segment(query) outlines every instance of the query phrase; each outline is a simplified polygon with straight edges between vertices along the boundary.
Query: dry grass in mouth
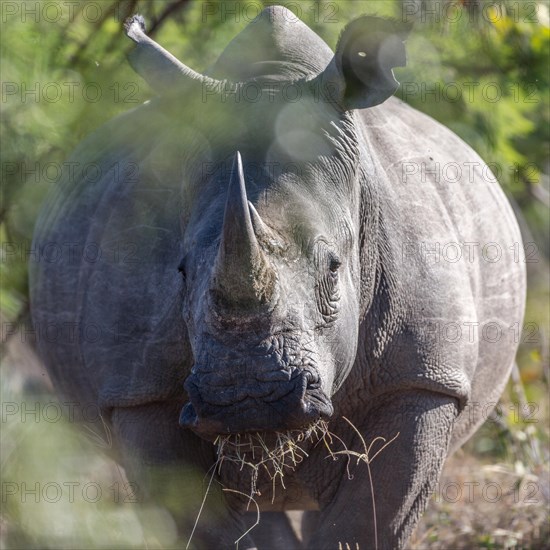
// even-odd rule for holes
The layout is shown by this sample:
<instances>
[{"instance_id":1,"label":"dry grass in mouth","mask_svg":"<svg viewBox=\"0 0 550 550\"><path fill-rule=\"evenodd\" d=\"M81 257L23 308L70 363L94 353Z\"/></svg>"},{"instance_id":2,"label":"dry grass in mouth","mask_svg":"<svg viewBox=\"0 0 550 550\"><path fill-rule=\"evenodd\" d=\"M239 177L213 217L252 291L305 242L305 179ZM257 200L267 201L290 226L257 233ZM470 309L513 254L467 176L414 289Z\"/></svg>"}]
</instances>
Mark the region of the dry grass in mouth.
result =
<instances>
[{"instance_id":1,"label":"dry grass in mouth","mask_svg":"<svg viewBox=\"0 0 550 550\"><path fill-rule=\"evenodd\" d=\"M216 472L219 474L224 462L234 463L240 465L240 469L249 468L251 473L251 484L249 494L229 488L223 488L224 492L238 494L248 499L248 507L252 502L255 506L257 515L255 523L235 541L237 548L240 540L258 525L260 520L260 510L254 496L261 496L256 486L260 471L264 470L271 480L273 489L272 503L274 501L277 480L281 481L281 485L285 490L284 479L285 470L293 470L309 455L301 445L308 441L316 445L320 441L324 441L328 433L328 425L324 420L319 420L304 430L291 430L287 432L232 434L217 437L214 442L217 448L217 459L211 470L209 482L194 525L185 550L189 548Z\"/></svg>"},{"instance_id":2,"label":"dry grass in mouth","mask_svg":"<svg viewBox=\"0 0 550 550\"><path fill-rule=\"evenodd\" d=\"M359 438L363 447L363 452L351 451L340 437L329 431L327 422L319 420L304 430L291 430L286 432L233 434L218 436L214 442L217 448L217 459L211 470L209 483L186 548L189 547L216 472L220 474L223 463L227 462L239 465L241 472L245 467L250 469L251 475L250 490L249 494L231 488L223 488L224 492L240 495L248 499L247 509L253 502L257 513L256 522L234 543L238 546L239 542L260 523L260 508L254 496L262 496L257 487L258 478L261 471L265 471L272 483L272 501L274 503L277 480L281 483L282 488L286 489L284 482L285 471L293 470L309 455L304 448L307 442L315 446L323 442L328 451L328 456L337 461L340 455L348 458L347 471L349 479L354 479L349 470L351 458L357 458L357 465L361 462L366 463L370 484L375 528L374 537L374 547L378 548L376 513L373 482L370 467L371 462L389 445L398 437L399 433L389 440L377 436L368 446L359 430L348 418L342 416ZM344 449L335 452L332 447L336 440ZM372 449L376 443L382 444L377 450Z\"/></svg>"},{"instance_id":3,"label":"dry grass in mouth","mask_svg":"<svg viewBox=\"0 0 550 550\"><path fill-rule=\"evenodd\" d=\"M324 420L319 420L304 430L294 430L266 434L260 433L233 434L217 437L214 443L217 447L217 461L214 468L220 473L223 463L228 462L240 465L241 472L245 467L250 469L251 475L250 499L259 494L257 487L258 477L261 471L265 471L272 483L273 490L272 501L274 501L277 481L279 480L283 489L286 489L284 482L285 471L293 470L309 455L304 448L304 443L309 442L315 445L324 440L328 433L328 425Z\"/></svg>"}]
</instances>

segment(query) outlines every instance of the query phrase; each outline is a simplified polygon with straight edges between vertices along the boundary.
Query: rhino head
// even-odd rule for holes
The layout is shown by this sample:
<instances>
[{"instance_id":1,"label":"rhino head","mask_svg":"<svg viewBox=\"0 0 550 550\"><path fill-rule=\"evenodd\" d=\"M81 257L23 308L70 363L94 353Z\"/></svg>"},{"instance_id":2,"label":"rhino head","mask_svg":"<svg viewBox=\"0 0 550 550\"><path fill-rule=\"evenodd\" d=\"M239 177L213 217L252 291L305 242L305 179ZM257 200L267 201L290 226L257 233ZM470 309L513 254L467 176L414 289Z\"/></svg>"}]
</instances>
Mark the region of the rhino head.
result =
<instances>
[{"instance_id":1,"label":"rhino head","mask_svg":"<svg viewBox=\"0 0 550 550\"><path fill-rule=\"evenodd\" d=\"M182 131L179 135L184 198L182 259L180 269L184 283L183 312L195 363L184 385L190 400L181 412L180 423L208 439L220 434L301 430L333 414L331 398L342 385L354 363L361 317L371 297L376 260L375 246L369 246L369 230L376 225L376 195L368 149L355 118L354 109L376 106L392 95L398 87L391 68L405 64L404 40L408 31L397 23L366 16L354 21L342 32L335 55L317 35L284 8L270 7L236 37L206 76L191 70L145 35L143 21L138 15L127 23L127 34L138 44L129 57L133 66L158 93L169 119Z\"/></svg>"}]
</instances>

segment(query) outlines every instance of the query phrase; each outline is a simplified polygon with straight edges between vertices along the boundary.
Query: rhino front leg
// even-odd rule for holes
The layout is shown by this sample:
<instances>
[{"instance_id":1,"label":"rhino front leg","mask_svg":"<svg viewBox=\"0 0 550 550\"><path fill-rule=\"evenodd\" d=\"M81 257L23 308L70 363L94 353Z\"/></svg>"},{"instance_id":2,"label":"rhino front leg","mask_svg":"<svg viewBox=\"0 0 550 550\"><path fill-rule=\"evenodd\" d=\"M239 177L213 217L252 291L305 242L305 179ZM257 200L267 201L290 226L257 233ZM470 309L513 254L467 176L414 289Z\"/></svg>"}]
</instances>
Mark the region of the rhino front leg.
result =
<instances>
[{"instance_id":1,"label":"rhino front leg","mask_svg":"<svg viewBox=\"0 0 550 550\"><path fill-rule=\"evenodd\" d=\"M272 550L276 549L293 550L300 550L302 546L294 531L291 523L285 512L261 512L259 524L249 533L258 550ZM255 513L248 513L246 519L249 525L253 525L257 519Z\"/></svg>"},{"instance_id":2,"label":"rhino front leg","mask_svg":"<svg viewBox=\"0 0 550 550\"><path fill-rule=\"evenodd\" d=\"M190 545L190 549L234 548L236 540L240 538L239 548L243 550L254 549L256 545L249 536L241 537L248 529L241 515L228 508L218 482L209 483L210 476L207 472L214 462L214 446L177 425L182 403L157 403L148 405L114 409L111 419L116 441L120 442L121 461L139 503L161 506L170 512L177 526L178 539L173 541L173 548L185 548L189 540L206 491L208 495L201 511Z\"/></svg>"},{"instance_id":3,"label":"rhino front leg","mask_svg":"<svg viewBox=\"0 0 550 550\"><path fill-rule=\"evenodd\" d=\"M386 396L370 409L363 423L357 426L367 445L379 436L389 440L399 433L398 437L370 463L375 508L367 466L363 461L356 466L356 459L350 457L350 472L354 478L349 479L341 457L338 463L340 483L336 493L319 515L317 528L310 530L311 536L306 546L311 549L332 548L359 548L398 549L403 548L411 532L427 505L428 500L436 485L446 456L455 419L458 413L458 403L454 398L438 394L418 391L409 393L397 393ZM349 449L363 453L364 447L357 433L340 425ZM381 446L381 442L376 442L368 454L372 457Z\"/></svg>"}]
</instances>

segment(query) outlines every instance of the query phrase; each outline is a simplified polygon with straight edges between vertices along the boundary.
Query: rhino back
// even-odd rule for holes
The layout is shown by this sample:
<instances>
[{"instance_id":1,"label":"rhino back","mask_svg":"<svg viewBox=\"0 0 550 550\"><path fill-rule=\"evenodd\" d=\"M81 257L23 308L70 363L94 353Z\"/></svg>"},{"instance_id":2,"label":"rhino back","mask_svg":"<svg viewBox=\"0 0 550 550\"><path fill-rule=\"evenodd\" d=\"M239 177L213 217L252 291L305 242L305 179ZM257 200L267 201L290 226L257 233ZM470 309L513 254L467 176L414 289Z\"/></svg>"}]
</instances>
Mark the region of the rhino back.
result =
<instances>
[{"instance_id":1,"label":"rhino back","mask_svg":"<svg viewBox=\"0 0 550 550\"><path fill-rule=\"evenodd\" d=\"M179 241L180 181L177 171L178 163L170 155L170 146L163 140L162 123L154 106L145 105L110 122L94 133L79 146L68 162L77 163L74 174L65 177L53 191L38 219L33 247L38 250L63 251L54 258L41 253L39 261L30 266L31 299L33 321L38 328L55 326L58 336L53 343L44 338L39 339L39 351L47 364L54 383L64 396L78 400L82 405L99 402L104 407L131 405L182 394L181 383L186 375L187 342L181 314L181 281L177 272Z\"/></svg>"}]
</instances>

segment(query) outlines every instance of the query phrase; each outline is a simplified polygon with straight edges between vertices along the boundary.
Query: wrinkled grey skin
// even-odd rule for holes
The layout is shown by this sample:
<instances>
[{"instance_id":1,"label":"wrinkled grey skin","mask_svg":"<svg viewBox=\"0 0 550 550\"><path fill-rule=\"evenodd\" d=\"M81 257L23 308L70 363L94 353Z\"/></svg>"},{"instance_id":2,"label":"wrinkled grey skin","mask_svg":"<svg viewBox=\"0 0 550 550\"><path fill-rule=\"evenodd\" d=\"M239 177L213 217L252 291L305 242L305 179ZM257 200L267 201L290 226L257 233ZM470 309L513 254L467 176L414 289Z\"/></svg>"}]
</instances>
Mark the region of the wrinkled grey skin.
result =
<instances>
[{"instance_id":1,"label":"wrinkled grey skin","mask_svg":"<svg viewBox=\"0 0 550 550\"><path fill-rule=\"evenodd\" d=\"M72 158L80 163L74 175L61 182L42 211L34 241L45 253L31 268L32 315L35 325L74 323L79 327L74 337L40 342L40 351L60 395L85 407L97 405L111 431L119 457L143 496L168 506L186 542L206 487L199 481L216 459L212 440L217 434L301 430L321 417L353 451L364 452L358 436L341 417L350 419L368 443L376 437L397 438L371 464L376 510L375 522L367 466L351 464L353 479L347 478L347 459L329 460L325 445L308 446L309 457L285 476L286 491L279 487L273 502L270 481L259 479L261 523L240 541L239 548L300 548L283 511L304 509L303 548L361 547L402 548L424 508L448 453L460 445L481 425L484 405L497 401L513 364L517 344L509 327L522 322L525 288L524 265L513 261L513 243L522 243L517 224L498 183L489 180L481 159L452 132L391 96L397 86L390 68L404 64L404 27L365 16L346 27L335 56L324 42L282 7L270 7L230 44L206 77L186 68L146 37L135 18L127 33L137 44L130 63L158 92L159 97L100 128L78 147ZM252 523L242 501L214 485L191 544L199 548L231 547ZM458 262L420 252L437 244L480 243ZM250 476L227 465L218 477L223 486L249 494ZM76 243L88 256L49 258L47 244ZM463 169L459 181L445 181L436 170L453 161ZM480 252L486 243L497 243L503 254L498 262L485 261ZM499 323L501 338L481 338L481 328L488 322ZM222 89L242 90L253 82L247 98L222 97ZM96 162L104 170L96 182L80 168ZM450 322L460 324L463 333L443 332ZM424 169L410 175L411 162ZM259 86L265 93L253 102Z\"/></svg>"}]
</instances>

